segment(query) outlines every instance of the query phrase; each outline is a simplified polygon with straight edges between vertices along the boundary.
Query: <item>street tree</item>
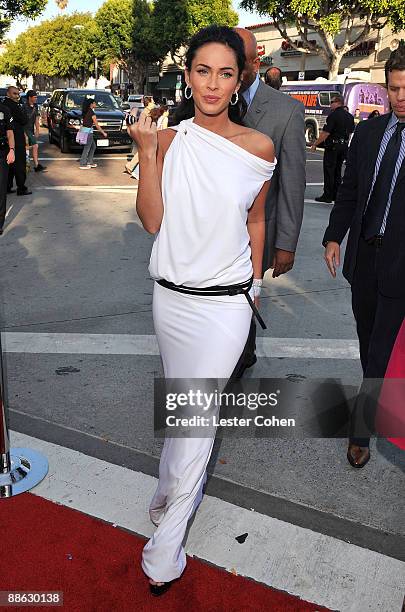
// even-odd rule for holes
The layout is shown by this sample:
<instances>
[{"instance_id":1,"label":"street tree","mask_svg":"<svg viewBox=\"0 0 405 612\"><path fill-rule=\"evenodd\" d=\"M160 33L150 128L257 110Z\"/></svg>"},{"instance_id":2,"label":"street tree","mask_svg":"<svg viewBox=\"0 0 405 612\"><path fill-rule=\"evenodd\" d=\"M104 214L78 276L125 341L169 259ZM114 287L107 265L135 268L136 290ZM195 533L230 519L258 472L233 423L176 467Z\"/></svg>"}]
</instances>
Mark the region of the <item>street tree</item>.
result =
<instances>
[{"instance_id":1,"label":"street tree","mask_svg":"<svg viewBox=\"0 0 405 612\"><path fill-rule=\"evenodd\" d=\"M28 68L31 74L75 79L81 87L94 72L95 59L101 53L100 48L99 32L91 13L74 13L70 15L61 15L33 27L28 30L30 34L27 48L28 62Z\"/></svg>"},{"instance_id":2,"label":"street tree","mask_svg":"<svg viewBox=\"0 0 405 612\"><path fill-rule=\"evenodd\" d=\"M370 34L374 31L379 31L387 25L395 32L405 28L405 4L404 0L247 0L242 0L240 7L246 10L256 11L262 15L268 15L272 20L283 38L295 49L307 54L315 53L322 57L328 67L330 80L334 78L338 73L341 60L345 54L369 38ZM287 33L288 26L295 26L298 34L300 45ZM319 37L319 43L312 39L315 32Z\"/></svg>"},{"instance_id":3,"label":"street tree","mask_svg":"<svg viewBox=\"0 0 405 612\"><path fill-rule=\"evenodd\" d=\"M228 0L187 0L155 0L153 15L153 24L155 36L160 38L165 48L164 55L169 53L174 63L184 67L184 50L190 39L198 30L212 24L227 25L231 27L238 25L238 15L232 8L232 3Z\"/></svg>"},{"instance_id":4,"label":"street tree","mask_svg":"<svg viewBox=\"0 0 405 612\"><path fill-rule=\"evenodd\" d=\"M31 75L35 76L39 75L74 79L82 86L94 72L95 64L95 58L100 56L100 34L91 13L74 13L70 15L61 15L31 27L17 37L15 41L6 43L6 51L0 57L0 69L2 73L9 74L15 77L21 83L21 78Z\"/></svg>"},{"instance_id":5,"label":"street tree","mask_svg":"<svg viewBox=\"0 0 405 612\"><path fill-rule=\"evenodd\" d=\"M5 34L8 30L13 20L18 18L35 19L43 12L47 3L47 0L0 0L0 40L3 40Z\"/></svg>"},{"instance_id":6,"label":"street tree","mask_svg":"<svg viewBox=\"0 0 405 612\"><path fill-rule=\"evenodd\" d=\"M26 32L21 33L15 41L6 41L6 51L0 55L0 73L9 75L15 78L18 87L23 88L23 80L27 78L30 74L28 67L27 46L29 40Z\"/></svg>"},{"instance_id":7,"label":"street tree","mask_svg":"<svg viewBox=\"0 0 405 612\"><path fill-rule=\"evenodd\" d=\"M149 63L161 63L169 53L173 62L181 67L184 67L184 49L193 34L204 27L215 23L232 26L238 24L238 14L232 10L230 0L156 0L152 3L145 0L133 0L133 32L132 39L134 60L137 67L137 87L142 90Z\"/></svg>"},{"instance_id":8,"label":"street tree","mask_svg":"<svg viewBox=\"0 0 405 612\"><path fill-rule=\"evenodd\" d=\"M115 64L121 67L129 74L130 80L132 80L134 71L136 72L136 64L133 52L132 36L134 25L134 18L132 14L133 0L106 0L97 12L95 16L95 22L100 33L99 37L100 59L102 62L105 73L108 73L110 64Z\"/></svg>"},{"instance_id":9,"label":"street tree","mask_svg":"<svg viewBox=\"0 0 405 612\"><path fill-rule=\"evenodd\" d=\"M148 64L162 61L165 55L166 46L164 42L162 33L157 33L154 20L154 13L155 5L145 0L133 0L132 15L133 19L132 26L132 56L133 60L132 65L133 69L132 78L136 90L142 92L144 86Z\"/></svg>"}]
</instances>

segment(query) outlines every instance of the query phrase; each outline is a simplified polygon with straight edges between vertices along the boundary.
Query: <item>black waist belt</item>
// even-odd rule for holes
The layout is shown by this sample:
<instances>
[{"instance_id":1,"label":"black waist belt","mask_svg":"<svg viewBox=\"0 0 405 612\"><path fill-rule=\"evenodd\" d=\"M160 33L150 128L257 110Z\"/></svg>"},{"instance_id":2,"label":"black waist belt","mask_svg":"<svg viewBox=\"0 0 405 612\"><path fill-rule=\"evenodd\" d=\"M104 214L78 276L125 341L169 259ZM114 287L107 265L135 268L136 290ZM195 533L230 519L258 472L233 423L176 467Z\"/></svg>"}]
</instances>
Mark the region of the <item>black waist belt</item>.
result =
<instances>
[{"instance_id":1,"label":"black waist belt","mask_svg":"<svg viewBox=\"0 0 405 612\"><path fill-rule=\"evenodd\" d=\"M194 288L181 285L177 285L164 279L160 279L155 282L166 288L182 293L192 295L210 296L231 295L244 294L253 312L253 314L263 329L267 328L261 316L249 294L249 290L251 289L253 281L253 277L249 279L249 280L239 284L224 286L214 286L203 288Z\"/></svg>"}]
</instances>

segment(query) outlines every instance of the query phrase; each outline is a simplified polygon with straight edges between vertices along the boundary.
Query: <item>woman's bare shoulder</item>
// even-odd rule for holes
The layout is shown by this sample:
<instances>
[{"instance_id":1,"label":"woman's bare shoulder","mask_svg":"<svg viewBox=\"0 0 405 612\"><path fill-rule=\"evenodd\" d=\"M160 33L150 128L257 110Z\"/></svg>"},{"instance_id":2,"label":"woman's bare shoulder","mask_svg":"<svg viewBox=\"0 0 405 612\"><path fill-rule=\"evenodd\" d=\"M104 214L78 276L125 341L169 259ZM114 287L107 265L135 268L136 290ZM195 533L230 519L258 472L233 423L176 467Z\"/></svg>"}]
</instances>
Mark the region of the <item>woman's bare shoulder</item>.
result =
<instances>
[{"instance_id":1,"label":"woman's bare shoulder","mask_svg":"<svg viewBox=\"0 0 405 612\"><path fill-rule=\"evenodd\" d=\"M274 162L275 154L274 145L271 139L266 135L254 129L245 126L237 125L237 131L235 135L231 140L250 153L270 162Z\"/></svg>"},{"instance_id":2,"label":"woman's bare shoulder","mask_svg":"<svg viewBox=\"0 0 405 612\"><path fill-rule=\"evenodd\" d=\"M251 128L246 128L250 131L246 135L246 142L248 151L261 158L269 162L273 162L275 158L275 151L273 142L271 138L264 134L256 130Z\"/></svg>"},{"instance_id":3,"label":"woman's bare shoulder","mask_svg":"<svg viewBox=\"0 0 405 612\"><path fill-rule=\"evenodd\" d=\"M157 132L158 140L158 145L161 149L164 156L167 151L177 132L171 128L167 128Z\"/></svg>"}]
</instances>

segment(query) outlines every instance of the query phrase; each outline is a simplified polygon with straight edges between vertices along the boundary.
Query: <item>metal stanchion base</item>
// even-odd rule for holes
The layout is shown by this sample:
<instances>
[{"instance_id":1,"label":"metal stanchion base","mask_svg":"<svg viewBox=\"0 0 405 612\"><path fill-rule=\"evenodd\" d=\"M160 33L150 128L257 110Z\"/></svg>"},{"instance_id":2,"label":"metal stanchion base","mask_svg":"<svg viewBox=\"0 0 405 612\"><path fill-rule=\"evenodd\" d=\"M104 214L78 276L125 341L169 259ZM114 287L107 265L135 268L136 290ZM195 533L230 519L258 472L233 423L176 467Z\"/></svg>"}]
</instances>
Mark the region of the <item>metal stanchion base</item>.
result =
<instances>
[{"instance_id":1,"label":"metal stanchion base","mask_svg":"<svg viewBox=\"0 0 405 612\"><path fill-rule=\"evenodd\" d=\"M10 451L11 467L10 471L0 475L0 499L14 496L24 492L28 491L44 479L48 471L48 460L40 453L31 449L19 448L12 448Z\"/></svg>"}]
</instances>

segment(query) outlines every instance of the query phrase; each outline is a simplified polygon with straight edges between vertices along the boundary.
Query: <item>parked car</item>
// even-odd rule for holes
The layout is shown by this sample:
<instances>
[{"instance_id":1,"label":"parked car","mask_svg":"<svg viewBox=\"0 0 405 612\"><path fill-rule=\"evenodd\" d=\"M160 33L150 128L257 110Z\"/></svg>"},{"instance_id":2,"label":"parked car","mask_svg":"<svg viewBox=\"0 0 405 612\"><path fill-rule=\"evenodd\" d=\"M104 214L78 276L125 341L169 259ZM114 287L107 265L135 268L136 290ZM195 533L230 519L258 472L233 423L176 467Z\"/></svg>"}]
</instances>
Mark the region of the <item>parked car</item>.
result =
<instances>
[{"instance_id":1,"label":"parked car","mask_svg":"<svg viewBox=\"0 0 405 612\"><path fill-rule=\"evenodd\" d=\"M129 104L129 108L131 109L135 107L138 108L143 107L143 97L145 97L141 94L132 94L128 96L127 104L128 103Z\"/></svg>"},{"instance_id":2,"label":"parked car","mask_svg":"<svg viewBox=\"0 0 405 612\"><path fill-rule=\"evenodd\" d=\"M97 106L95 111L99 125L108 134L106 139L97 131L93 131L97 146L109 149L122 149L131 150L132 141L127 132L124 113L121 109L115 97L108 90L91 90L67 88L65 89L58 89L53 92L49 105L47 120L49 133L49 142L58 144L62 153L68 153L71 149L80 147L76 142L76 136L82 122L82 116L81 109L84 98L89 97L95 100Z\"/></svg>"}]
</instances>

